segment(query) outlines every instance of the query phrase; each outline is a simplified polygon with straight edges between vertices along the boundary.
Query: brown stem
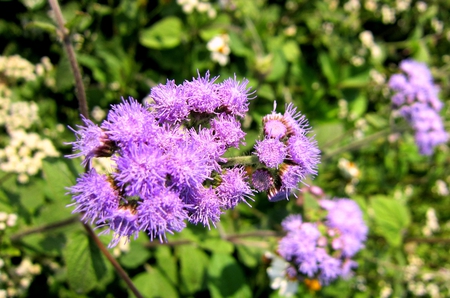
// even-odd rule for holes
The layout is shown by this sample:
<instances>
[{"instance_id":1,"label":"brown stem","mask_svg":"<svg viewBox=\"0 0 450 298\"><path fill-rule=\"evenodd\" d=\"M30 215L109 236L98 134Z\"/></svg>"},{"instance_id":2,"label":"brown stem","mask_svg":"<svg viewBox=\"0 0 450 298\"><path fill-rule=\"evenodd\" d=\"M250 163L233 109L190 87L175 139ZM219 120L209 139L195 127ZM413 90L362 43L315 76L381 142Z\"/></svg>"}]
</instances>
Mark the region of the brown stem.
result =
<instances>
[{"instance_id":1,"label":"brown stem","mask_svg":"<svg viewBox=\"0 0 450 298\"><path fill-rule=\"evenodd\" d=\"M78 64L73 46L71 42L69 33L67 29L64 25L65 24L58 1L56 0L48 0L51 7L54 13L55 17L62 39L64 47L66 51L75 80L76 90L80 112L86 119L89 119L88 106L84 87L80 70ZM143 297L141 293L137 289L125 271L109 252L89 225L83 222L83 225L89 235L94 241L104 255L113 266L119 275L126 283L135 296L139 298Z\"/></svg>"},{"instance_id":2,"label":"brown stem","mask_svg":"<svg viewBox=\"0 0 450 298\"><path fill-rule=\"evenodd\" d=\"M123 268L121 266L110 253L97 236L89 225L85 223L82 224L89 235L94 241L98 247L111 264L112 264L116 271L119 275L126 283L129 288L134 294L135 296L139 298L143 298L143 296L142 295L134 285L130 278Z\"/></svg>"},{"instance_id":3,"label":"brown stem","mask_svg":"<svg viewBox=\"0 0 450 298\"><path fill-rule=\"evenodd\" d=\"M80 70L78 64L73 46L71 42L70 37L68 30L65 26L65 22L58 2L57 0L48 0L51 7L54 13L55 18L57 23L62 40L63 45L68 57L70 64L75 80L76 94L78 99L80 112L85 118L89 118L88 108L85 91Z\"/></svg>"},{"instance_id":4,"label":"brown stem","mask_svg":"<svg viewBox=\"0 0 450 298\"><path fill-rule=\"evenodd\" d=\"M221 239L232 242L236 244L243 244L244 242L237 239L252 237L280 237L286 234L285 233L268 230L262 230L260 231L256 231L244 233L239 234L221 235ZM190 240L186 239L181 240L171 241L166 243L154 242L149 242L145 244L145 247L150 248L161 246L167 246L174 247L179 245L183 245L195 243L195 241ZM248 243L250 242L245 242Z\"/></svg>"},{"instance_id":5,"label":"brown stem","mask_svg":"<svg viewBox=\"0 0 450 298\"><path fill-rule=\"evenodd\" d=\"M39 227L29 229L12 235L10 238L12 242L16 242L18 241L25 236L32 234L44 232L58 228L60 228L80 221L80 220L79 216L75 216L70 218Z\"/></svg>"}]
</instances>

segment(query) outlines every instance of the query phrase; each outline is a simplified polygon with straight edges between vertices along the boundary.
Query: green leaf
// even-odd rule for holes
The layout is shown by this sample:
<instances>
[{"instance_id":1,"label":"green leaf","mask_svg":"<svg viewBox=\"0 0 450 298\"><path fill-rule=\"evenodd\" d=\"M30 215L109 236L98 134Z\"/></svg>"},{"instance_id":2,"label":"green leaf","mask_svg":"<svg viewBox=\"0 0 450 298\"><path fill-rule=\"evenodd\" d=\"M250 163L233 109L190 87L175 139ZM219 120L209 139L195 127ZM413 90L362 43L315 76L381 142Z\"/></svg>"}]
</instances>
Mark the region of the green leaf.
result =
<instances>
[{"instance_id":1,"label":"green leaf","mask_svg":"<svg viewBox=\"0 0 450 298\"><path fill-rule=\"evenodd\" d=\"M44 192L45 186L42 180L34 179L29 183L19 188L20 202L30 213L34 213L34 211L44 203Z\"/></svg>"},{"instance_id":2,"label":"green leaf","mask_svg":"<svg viewBox=\"0 0 450 298\"><path fill-rule=\"evenodd\" d=\"M234 55L242 57L247 56L249 56L252 52L244 43L241 36L233 32L229 32L230 42L229 46L231 51Z\"/></svg>"},{"instance_id":3,"label":"green leaf","mask_svg":"<svg viewBox=\"0 0 450 298\"><path fill-rule=\"evenodd\" d=\"M139 40L142 45L146 47L160 50L173 48L179 45L181 41L182 31L182 24L181 20L175 17L166 17L149 28L145 29L141 31Z\"/></svg>"},{"instance_id":4,"label":"green leaf","mask_svg":"<svg viewBox=\"0 0 450 298\"><path fill-rule=\"evenodd\" d=\"M66 247L63 254L67 269L67 276L70 287L77 293L86 293L97 287L100 282L107 279L108 275L108 269L107 264L99 249L91 239L83 233L80 233L70 238L69 242Z\"/></svg>"},{"instance_id":5,"label":"green leaf","mask_svg":"<svg viewBox=\"0 0 450 298\"><path fill-rule=\"evenodd\" d=\"M328 54L321 52L318 57L321 68L323 73L327 79L330 85L334 86L337 84L339 77L337 72L338 68L337 66Z\"/></svg>"},{"instance_id":6,"label":"green leaf","mask_svg":"<svg viewBox=\"0 0 450 298\"><path fill-rule=\"evenodd\" d=\"M234 246L230 242L223 240L219 238L208 238L198 244L202 247L201 248L208 250L212 252L219 253L228 254L232 254L234 250Z\"/></svg>"},{"instance_id":7,"label":"green leaf","mask_svg":"<svg viewBox=\"0 0 450 298\"><path fill-rule=\"evenodd\" d=\"M170 283L157 268L152 267L148 267L147 272L141 273L135 276L132 280L134 284L141 294L145 297L166 297L170 298L175 297L179 297L176 291ZM130 291L129 297L134 297Z\"/></svg>"},{"instance_id":8,"label":"green leaf","mask_svg":"<svg viewBox=\"0 0 450 298\"><path fill-rule=\"evenodd\" d=\"M273 82L281 79L285 74L287 70L287 62L282 51L283 50L278 50L273 53L273 59L271 62L271 69L270 73L266 76L266 81L271 82Z\"/></svg>"},{"instance_id":9,"label":"green leaf","mask_svg":"<svg viewBox=\"0 0 450 298\"><path fill-rule=\"evenodd\" d=\"M329 142L338 138L344 134L344 128L342 123L340 122L329 122L325 123L322 123L314 126L314 131L316 134L316 140L318 141L319 147L320 148L325 144Z\"/></svg>"},{"instance_id":10,"label":"green leaf","mask_svg":"<svg viewBox=\"0 0 450 298\"><path fill-rule=\"evenodd\" d=\"M186 245L178 247L176 251L180 261L180 271L182 282L183 289L188 293L194 293L200 290L205 287L204 286L206 275L206 270L208 263L208 257L204 251L191 245Z\"/></svg>"},{"instance_id":11,"label":"green leaf","mask_svg":"<svg viewBox=\"0 0 450 298\"><path fill-rule=\"evenodd\" d=\"M300 49L298 43L292 40L288 40L283 46L283 52L285 57L287 61L292 62L293 62L299 58L300 56Z\"/></svg>"},{"instance_id":12,"label":"green leaf","mask_svg":"<svg viewBox=\"0 0 450 298\"><path fill-rule=\"evenodd\" d=\"M60 60L56 69L55 80L55 86L58 92L59 91L64 91L69 89L73 87L75 83L75 81L70 64L69 60L66 54L63 54Z\"/></svg>"},{"instance_id":13,"label":"green leaf","mask_svg":"<svg viewBox=\"0 0 450 298\"><path fill-rule=\"evenodd\" d=\"M234 258L228 255L222 254L213 254L208 269L208 288L210 291L211 297L215 298L224 297L251 297L252 295L250 288L245 282L245 276L241 268Z\"/></svg>"},{"instance_id":14,"label":"green leaf","mask_svg":"<svg viewBox=\"0 0 450 298\"><path fill-rule=\"evenodd\" d=\"M381 196L371 197L370 202L375 214L375 220L379 233L386 238L386 239L392 246L397 247L401 245L403 233L410 223L410 216L407 207L398 201Z\"/></svg>"},{"instance_id":15,"label":"green leaf","mask_svg":"<svg viewBox=\"0 0 450 298\"><path fill-rule=\"evenodd\" d=\"M148 242L148 237L139 237L139 238L130 242L130 249L127 253L123 254L120 258L120 262L124 267L131 268L136 268L141 265L145 263L151 255L148 249L144 247L144 243Z\"/></svg>"},{"instance_id":16,"label":"green leaf","mask_svg":"<svg viewBox=\"0 0 450 298\"><path fill-rule=\"evenodd\" d=\"M238 255L239 261L241 262L248 267L252 268L256 267L261 259L262 253L263 255L263 251L261 248L252 246L241 245L237 245L236 247Z\"/></svg>"},{"instance_id":17,"label":"green leaf","mask_svg":"<svg viewBox=\"0 0 450 298\"><path fill-rule=\"evenodd\" d=\"M159 246L156 251L155 255L157 262L158 267L162 274L174 285L178 285L178 270L176 260L171 250L168 246Z\"/></svg>"},{"instance_id":18,"label":"green leaf","mask_svg":"<svg viewBox=\"0 0 450 298\"><path fill-rule=\"evenodd\" d=\"M74 174L75 169L70 169L67 163L60 159L45 159L43 162L43 166L44 178L46 181L45 185L45 189L46 195L50 198L54 200L63 200L68 199L66 195L67 191L66 187L72 186L75 182L76 178Z\"/></svg>"}]
</instances>

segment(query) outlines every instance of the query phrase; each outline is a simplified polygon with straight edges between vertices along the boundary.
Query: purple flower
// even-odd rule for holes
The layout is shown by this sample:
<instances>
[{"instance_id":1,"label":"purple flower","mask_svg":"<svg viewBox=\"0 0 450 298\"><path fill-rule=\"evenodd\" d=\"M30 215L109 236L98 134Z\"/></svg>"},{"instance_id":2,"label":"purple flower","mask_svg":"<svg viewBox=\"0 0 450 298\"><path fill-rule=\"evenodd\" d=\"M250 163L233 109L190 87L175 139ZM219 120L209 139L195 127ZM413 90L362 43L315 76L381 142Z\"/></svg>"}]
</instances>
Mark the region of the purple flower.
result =
<instances>
[{"instance_id":1,"label":"purple flower","mask_svg":"<svg viewBox=\"0 0 450 298\"><path fill-rule=\"evenodd\" d=\"M114 157L114 159L117 165L117 171L113 173L113 176L117 182L117 185L125 190L126 195L133 196L147 195L152 193L154 189L159 189L164 186L168 172L167 168L163 166L165 159L161 151L153 146L146 145L145 143L130 143L126 150L122 150L121 155Z\"/></svg>"},{"instance_id":2,"label":"purple flower","mask_svg":"<svg viewBox=\"0 0 450 298\"><path fill-rule=\"evenodd\" d=\"M170 233L182 231L186 225L184 221L188 218L188 213L186 209L186 204L182 202L178 194L166 189L161 189L158 193L144 198L143 202L140 203L137 209L139 219L140 229L147 231L151 241L155 238L159 238L161 242L166 240L166 232Z\"/></svg>"},{"instance_id":3,"label":"purple flower","mask_svg":"<svg viewBox=\"0 0 450 298\"><path fill-rule=\"evenodd\" d=\"M220 220L220 216L222 212L220 208L220 200L217 196L215 191L212 187L208 188L201 186L196 189L187 197L187 202L194 207L188 208L190 212L189 218L189 222L196 224L200 223L204 226L210 228L210 221L214 227L216 223Z\"/></svg>"},{"instance_id":4,"label":"purple flower","mask_svg":"<svg viewBox=\"0 0 450 298\"><path fill-rule=\"evenodd\" d=\"M238 203L243 202L247 203L250 206L245 199L249 199L253 192L248 183L245 171L243 167L237 167L226 170L221 176L221 181L220 185L216 189L217 195L221 200L223 209L230 209L235 207Z\"/></svg>"},{"instance_id":5,"label":"purple flower","mask_svg":"<svg viewBox=\"0 0 450 298\"><path fill-rule=\"evenodd\" d=\"M167 80L167 83L164 85L160 84L157 86L151 89L150 97L154 100L154 103L150 104L150 107L154 109L156 114L156 118L161 122L166 122L173 123L182 121L187 119L190 113L189 108L185 94L184 89L182 85L176 85L174 80Z\"/></svg>"},{"instance_id":6,"label":"purple flower","mask_svg":"<svg viewBox=\"0 0 450 298\"><path fill-rule=\"evenodd\" d=\"M425 64L409 59L400 62L400 69L405 72L402 74L396 74L392 75L389 81L389 86L395 93L392 98L394 108L398 109L400 113L410 124L416 132L415 138L419 151L423 155L431 155L435 146L444 143L448 141L448 134L444 131L442 120L438 113L441 109L443 104L438 97L439 88L434 85L431 73Z\"/></svg>"},{"instance_id":7,"label":"purple flower","mask_svg":"<svg viewBox=\"0 0 450 298\"><path fill-rule=\"evenodd\" d=\"M134 99L130 97L128 101L125 100L120 104L112 106L112 110L108 114L107 119L101 126L107 133L111 140L125 144L130 142L145 141L149 140L158 128L152 115L148 110Z\"/></svg>"},{"instance_id":8,"label":"purple flower","mask_svg":"<svg viewBox=\"0 0 450 298\"><path fill-rule=\"evenodd\" d=\"M328 200L320 200L319 205L329 212L326 218L326 223L328 227L337 229L340 233L340 237L343 255L347 257L351 257L357 253L360 249L364 247L364 243L367 237L368 229L364 222L362 212L357 203L349 199L339 199L334 201Z\"/></svg>"},{"instance_id":9,"label":"purple flower","mask_svg":"<svg viewBox=\"0 0 450 298\"><path fill-rule=\"evenodd\" d=\"M270 168L277 168L283 162L286 157L287 151L285 144L277 139L267 138L261 141L257 141L255 147L255 153L263 164Z\"/></svg>"},{"instance_id":10,"label":"purple flower","mask_svg":"<svg viewBox=\"0 0 450 298\"><path fill-rule=\"evenodd\" d=\"M288 155L289 159L293 162L301 167L304 175L317 175L317 167L320 160L320 151L317 146L317 142L312 138L308 138L304 135L296 135L288 139L287 143Z\"/></svg>"},{"instance_id":11,"label":"purple flower","mask_svg":"<svg viewBox=\"0 0 450 298\"><path fill-rule=\"evenodd\" d=\"M326 285L337 278L342 274L342 260L332 257L322 248L317 248L315 254L318 261L320 270L319 279L322 284Z\"/></svg>"},{"instance_id":12,"label":"purple flower","mask_svg":"<svg viewBox=\"0 0 450 298\"><path fill-rule=\"evenodd\" d=\"M221 108L225 110L226 113L237 116L244 117L248 110L249 100L255 97L251 97L255 92L250 92L251 88L246 88L249 81L245 79L241 82L236 80L236 74L233 79L229 78L219 85L218 90L218 95L220 99L220 104Z\"/></svg>"},{"instance_id":13,"label":"purple flower","mask_svg":"<svg viewBox=\"0 0 450 298\"><path fill-rule=\"evenodd\" d=\"M100 233L100 235L107 234L111 231L113 231L113 240L109 243L108 248L116 246L122 237L131 238L133 235L135 240L136 239L140 230L139 228L137 212L136 211L135 203L131 201L131 204L121 206L113 212L98 222L108 226L108 229Z\"/></svg>"},{"instance_id":14,"label":"purple flower","mask_svg":"<svg viewBox=\"0 0 450 298\"><path fill-rule=\"evenodd\" d=\"M268 189L274 185L274 183L273 178L269 171L265 169L259 169L255 170L251 177L252 181L252 186L258 191L265 191L270 190Z\"/></svg>"},{"instance_id":15,"label":"purple flower","mask_svg":"<svg viewBox=\"0 0 450 298\"><path fill-rule=\"evenodd\" d=\"M120 196L118 190L113 184L111 178L105 175L98 174L94 168L81 175L81 177L77 178L77 184L69 188L69 193L72 194L72 198L75 202L69 205L70 206L77 205L72 214L77 212L84 213L81 219L87 222L90 220L92 223L99 219L101 220L119 208Z\"/></svg>"},{"instance_id":16,"label":"purple flower","mask_svg":"<svg viewBox=\"0 0 450 298\"><path fill-rule=\"evenodd\" d=\"M183 83L184 95L186 96L188 104L191 110L200 113L207 113L212 114L220 106L221 102L218 92L218 85L214 84L215 80L219 77L215 77L210 80L210 75L208 70L203 79L198 73L198 78L194 78L192 81L186 81Z\"/></svg>"},{"instance_id":17,"label":"purple flower","mask_svg":"<svg viewBox=\"0 0 450 298\"><path fill-rule=\"evenodd\" d=\"M304 170L301 166L284 164L280 167L280 175L282 188L283 187L287 189L298 189L298 184L305 179L305 174Z\"/></svg>"},{"instance_id":18,"label":"purple flower","mask_svg":"<svg viewBox=\"0 0 450 298\"><path fill-rule=\"evenodd\" d=\"M78 151L80 152L70 155L65 156L71 158L75 158L85 156L85 158L82 162L83 167L88 163L90 168L92 158L97 157L108 157L112 155L114 151L114 144L108 137L104 130L99 127L91 121L83 116L81 116L85 126L77 125L78 131L77 131L70 127L69 128L75 133L77 140L73 142L69 142L65 144L72 144L73 151Z\"/></svg>"},{"instance_id":19,"label":"purple flower","mask_svg":"<svg viewBox=\"0 0 450 298\"><path fill-rule=\"evenodd\" d=\"M211 127L214 131L215 136L219 142L223 144L226 148L231 147L239 148L240 144L245 144L244 140L246 134L242 131L240 122L233 116L225 114L222 114L217 117L211 120Z\"/></svg>"}]
</instances>

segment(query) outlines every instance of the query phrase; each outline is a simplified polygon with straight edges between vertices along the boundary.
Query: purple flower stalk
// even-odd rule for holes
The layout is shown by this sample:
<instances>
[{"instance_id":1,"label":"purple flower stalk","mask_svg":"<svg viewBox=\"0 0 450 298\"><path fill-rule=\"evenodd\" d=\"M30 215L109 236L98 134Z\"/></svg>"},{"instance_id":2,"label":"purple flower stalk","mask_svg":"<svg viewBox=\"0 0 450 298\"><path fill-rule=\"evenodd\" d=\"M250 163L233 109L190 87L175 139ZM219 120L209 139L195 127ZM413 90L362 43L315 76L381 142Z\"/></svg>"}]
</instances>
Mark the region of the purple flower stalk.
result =
<instances>
[{"instance_id":1,"label":"purple flower stalk","mask_svg":"<svg viewBox=\"0 0 450 298\"><path fill-rule=\"evenodd\" d=\"M276 112L276 102L272 113L263 117L263 127L264 139L256 142L254 147L256 155L263 166L269 171L279 170L272 176L276 177L271 185L267 188L269 201L274 202L288 198L292 191L298 189L298 185L304 181L307 176L313 176L317 175L317 167L320 161L320 151L313 136L309 137L310 128L307 119L291 104L287 104L284 115ZM261 191L264 187L258 186L257 190Z\"/></svg>"},{"instance_id":2,"label":"purple flower stalk","mask_svg":"<svg viewBox=\"0 0 450 298\"><path fill-rule=\"evenodd\" d=\"M415 140L421 155L431 155L435 147L448 141L449 135L445 130L441 118L438 113L444 105L438 98L439 88L433 83L433 79L430 71L425 64L409 59L400 62L400 69L405 73L392 75L389 81L389 86L395 93L392 98L394 108L399 110L400 114L408 121L415 131Z\"/></svg>"},{"instance_id":3,"label":"purple flower stalk","mask_svg":"<svg viewBox=\"0 0 450 298\"><path fill-rule=\"evenodd\" d=\"M364 246L368 230L362 218L362 213L358 206L355 202L348 199L339 199L334 201L328 200L320 200L320 206L328 212L323 220L313 223L303 222L301 215L291 215L284 219L281 224L286 234L279 242L278 253L283 258L295 268L300 277L317 278L321 284L328 284L338 278L341 277L345 278L351 276L351 269L356 267L357 263L350 259Z\"/></svg>"}]
</instances>

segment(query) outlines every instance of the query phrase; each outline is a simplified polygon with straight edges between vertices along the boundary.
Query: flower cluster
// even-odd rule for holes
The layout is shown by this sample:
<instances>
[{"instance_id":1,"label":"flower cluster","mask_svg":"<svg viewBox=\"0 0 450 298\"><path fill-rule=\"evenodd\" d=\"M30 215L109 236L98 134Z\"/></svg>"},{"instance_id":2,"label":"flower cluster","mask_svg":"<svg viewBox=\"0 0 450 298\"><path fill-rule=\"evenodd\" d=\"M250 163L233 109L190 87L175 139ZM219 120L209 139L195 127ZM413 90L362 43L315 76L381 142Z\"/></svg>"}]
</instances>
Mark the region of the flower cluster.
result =
<instances>
[{"instance_id":1,"label":"flower cluster","mask_svg":"<svg viewBox=\"0 0 450 298\"><path fill-rule=\"evenodd\" d=\"M247 201L253 193L247 181L246 172L243 167L222 167L226 160L223 156L227 149L242 144L245 136L239 121L246 113L253 94L247 86L247 79L241 82L231 78L219 84L207 74L203 77L199 76L180 85L170 80L151 89L151 102L144 106L131 98L113 106L106 119L99 126L87 119L83 119L84 125L73 129L78 139L71 143L76 152L68 157L85 157L83 164L89 166L90 170L81 176L70 190L76 205L74 212L82 212L84 221L109 226L105 232L114 231L114 237L109 246L115 246L121 237L137 237L139 231L146 231L152 239L166 240L166 233L180 232L185 226L185 221L206 226L215 225L223 211L235 207L238 203ZM111 157L115 164L111 174L100 174L91 165L92 158Z\"/></svg>"},{"instance_id":2,"label":"flower cluster","mask_svg":"<svg viewBox=\"0 0 450 298\"><path fill-rule=\"evenodd\" d=\"M166 233L180 232L188 222L209 227L219 221L221 213L225 210L234 208L237 204L249 200L255 191L267 190L272 201L286 197L307 174L315 174L319 151L315 142L305 136L309 130L306 119L290 104L284 115L273 113L264 118L264 127L265 140L258 142L255 148L261 164L255 156L244 157L241 162L229 161L223 156L230 147L238 148L244 143L245 133L241 128L240 120L246 115L253 94L247 80L237 81L235 76L216 84L217 77L211 78L208 71L204 77L199 76L179 85L170 80L151 89L149 103L141 104L132 98L112 107L106 119L99 125L83 117L84 124L72 129L78 139L71 143L74 153L68 158L85 157L82 164L90 169L78 179L76 185L69 188L74 200L75 212L82 212L84 221L107 227L103 234L113 231L114 235L110 247L117 245L121 237L137 237L140 231L144 231L153 239L166 240ZM108 157L113 161L111 173L104 173L93 167L93 161L100 157ZM253 189L248 181L247 172L243 165L255 165L257 169L252 175Z\"/></svg>"},{"instance_id":3,"label":"flower cluster","mask_svg":"<svg viewBox=\"0 0 450 298\"><path fill-rule=\"evenodd\" d=\"M449 136L445 129L441 118L438 113L441 109L443 104L438 97L439 88L433 84L431 73L425 64L410 59L400 62L400 68L405 74L396 74L392 75L389 81L389 86L395 93L392 100L394 106L409 123L415 131L415 140L421 154L424 155L432 155L434 147L448 141Z\"/></svg>"},{"instance_id":4,"label":"flower cluster","mask_svg":"<svg viewBox=\"0 0 450 298\"><path fill-rule=\"evenodd\" d=\"M317 166L320 160L320 151L314 138L306 135L311 131L307 119L291 104L286 104L285 114L275 113L276 104L271 114L267 115L263 118L263 129L264 139L255 143L255 154L263 166L255 170L252 176L252 182L255 189L259 191L267 191L268 195L270 201L278 201L287 198L293 190L298 188L299 183L303 181L308 175L317 175Z\"/></svg>"},{"instance_id":5,"label":"flower cluster","mask_svg":"<svg viewBox=\"0 0 450 298\"><path fill-rule=\"evenodd\" d=\"M313 223L304 221L300 215L291 215L282 221L282 226L287 234L279 241L278 253L289 265L286 271L290 280L294 277L298 280L317 280L322 285L326 285L340 277L345 278L351 276L351 270L358 265L352 258L363 246L367 236L368 230L363 220L362 213L358 205L353 201L349 199L326 200L322 199L318 202L324 213L323 219Z\"/></svg>"}]
</instances>

